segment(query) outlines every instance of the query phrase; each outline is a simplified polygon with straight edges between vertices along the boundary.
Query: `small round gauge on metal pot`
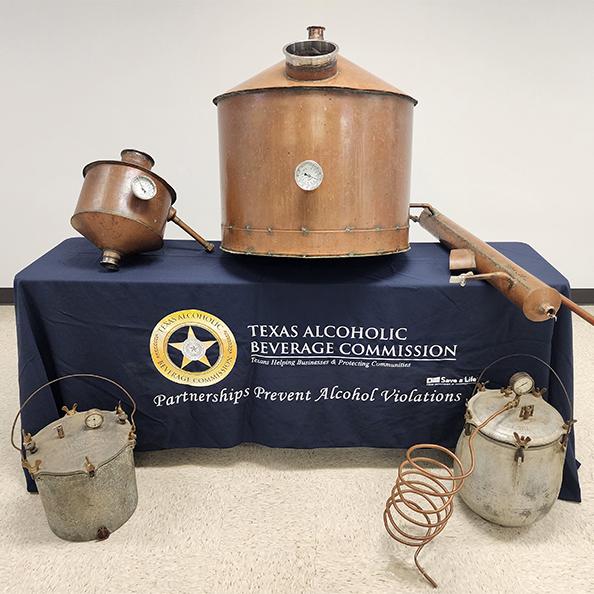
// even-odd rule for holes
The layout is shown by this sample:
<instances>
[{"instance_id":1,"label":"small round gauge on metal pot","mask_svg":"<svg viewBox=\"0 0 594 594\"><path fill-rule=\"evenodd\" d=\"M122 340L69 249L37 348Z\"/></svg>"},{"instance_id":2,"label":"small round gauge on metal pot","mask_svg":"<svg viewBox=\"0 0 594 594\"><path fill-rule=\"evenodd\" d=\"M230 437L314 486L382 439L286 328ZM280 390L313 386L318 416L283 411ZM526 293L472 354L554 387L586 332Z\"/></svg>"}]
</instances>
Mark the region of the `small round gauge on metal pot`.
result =
<instances>
[{"instance_id":1,"label":"small round gauge on metal pot","mask_svg":"<svg viewBox=\"0 0 594 594\"><path fill-rule=\"evenodd\" d=\"M84 422L87 428L91 429L95 429L99 428L103 424L104 418L102 414L99 411L94 409L94 410L88 412L84 418Z\"/></svg>"},{"instance_id":2,"label":"small round gauge on metal pot","mask_svg":"<svg viewBox=\"0 0 594 594\"><path fill-rule=\"evenodd\" d=\"M523 372L519 372L510 377L509 384L511 388L516 394L521 395L529 393L533 391L535 385L534 380L528 373Z\"/></svg>"}]
</instances>

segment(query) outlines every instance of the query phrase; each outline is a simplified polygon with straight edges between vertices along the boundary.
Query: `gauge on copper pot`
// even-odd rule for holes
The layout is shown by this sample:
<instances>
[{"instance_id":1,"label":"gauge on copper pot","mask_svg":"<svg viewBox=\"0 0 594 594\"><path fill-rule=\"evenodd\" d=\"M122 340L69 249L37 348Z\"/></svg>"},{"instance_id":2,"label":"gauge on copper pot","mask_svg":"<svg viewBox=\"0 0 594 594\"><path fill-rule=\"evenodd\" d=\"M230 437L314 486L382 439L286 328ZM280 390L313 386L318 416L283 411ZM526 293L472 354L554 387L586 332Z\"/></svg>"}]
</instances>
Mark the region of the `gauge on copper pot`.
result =
<instances>
[{"instance_id":1,"label":"gauge on copper pot","mask_svg":"<svg viewBox=\"0 0 594 594\"><path fill-rule=\"evenodd\" d=\"M297 165L294 173L295 181L300 188L305 191L312 191L317 189L321 185L324 176L322 167L315 160L306 160Z\"/></svg>"},{"instance_id":2,"label":"gauge on copper pot","mask_svg":"<svg viewBox=\"0 0 594 594\"><path fill-rule=\"evenodd\" d=\"M155 183L148 177L143 175L139 175L132 180L131 188L134 195L138 198L144 200L148 200L153 199L157 192L157 188Z\"/></svg>"}]
</instances>

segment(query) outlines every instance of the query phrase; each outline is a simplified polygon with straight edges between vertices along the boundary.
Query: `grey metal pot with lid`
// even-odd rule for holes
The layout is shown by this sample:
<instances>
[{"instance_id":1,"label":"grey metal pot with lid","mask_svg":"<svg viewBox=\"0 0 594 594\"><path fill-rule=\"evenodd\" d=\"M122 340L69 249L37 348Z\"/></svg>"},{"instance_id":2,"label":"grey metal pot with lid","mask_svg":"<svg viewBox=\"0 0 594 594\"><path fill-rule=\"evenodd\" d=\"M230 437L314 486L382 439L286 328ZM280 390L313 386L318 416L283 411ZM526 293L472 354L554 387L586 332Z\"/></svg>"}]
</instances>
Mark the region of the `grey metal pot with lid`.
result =
<instances>
[{"instance_id":1,"label":"grey metal pot with lid","mask_svg":"<svg viewBox=\"0 0 594 594\"><path fill-rule=\"evenodd\" d=\"M21 452L22 463L36 483L50 528L58 537L72 541L103 540L120 527L130 518L136 508L138 500L133 453L136 442L136 427L134 421L136 406L134 399L120 384L108 378L93 374L71 374L48 382L33 392L23 403L12 425L11 439L13 447ZM65 416L52 422L33 435L23 430L23 452L14 441L14 430L21 412L34 396L50 385L68 378L90 378L103 380L119 388L131 402L132 410L129 418L120 403L111 411L95 409L79 411L75 403L72 408L62 407Z\"/></svg>"}]
</instances>

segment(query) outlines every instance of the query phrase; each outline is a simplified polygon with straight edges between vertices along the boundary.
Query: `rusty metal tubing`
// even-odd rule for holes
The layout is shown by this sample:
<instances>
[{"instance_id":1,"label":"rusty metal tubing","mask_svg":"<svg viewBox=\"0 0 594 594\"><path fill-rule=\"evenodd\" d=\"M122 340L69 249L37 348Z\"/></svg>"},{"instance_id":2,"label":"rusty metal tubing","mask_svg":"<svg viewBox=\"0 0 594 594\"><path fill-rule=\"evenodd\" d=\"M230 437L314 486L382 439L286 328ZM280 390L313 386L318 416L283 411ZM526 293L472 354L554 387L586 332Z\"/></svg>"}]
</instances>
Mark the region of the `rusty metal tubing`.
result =
<instances>
[{"instance_id":1,"label":"rusty metal tubing","mask_svg":"<svg viewBox=\"0 0 594 594\"><path fill-rule=\"evenodd\" d=\"M443 244L451 249L460 248L471 249L475 254L478 273L490 275L486 280L496 288L521 309L526 317L533 321L543 321L554 318L562 302L562 296L558 291L547 285L518 265L428 204L411 203L410 208L423 208L419 216L411 216L411 220L417 222ZM573 301L571 306L580 309ZM495 275L491 273L505 273Z\"/></svg>"},{"instance_id":2,"label":"rusty metal tubing","mask_svg":"<svg viewBox=\"0 0 594 594\"><path fill-rule=\"evenodd\" d=\"M177 216L177 212L175 208L171 207L168 216L168 220L176 224L187 233L200 244L204 248L206 252L212 252L214 249L214 245L205 239L195 231L186 223Z\"/></svg>"}]
</instances>

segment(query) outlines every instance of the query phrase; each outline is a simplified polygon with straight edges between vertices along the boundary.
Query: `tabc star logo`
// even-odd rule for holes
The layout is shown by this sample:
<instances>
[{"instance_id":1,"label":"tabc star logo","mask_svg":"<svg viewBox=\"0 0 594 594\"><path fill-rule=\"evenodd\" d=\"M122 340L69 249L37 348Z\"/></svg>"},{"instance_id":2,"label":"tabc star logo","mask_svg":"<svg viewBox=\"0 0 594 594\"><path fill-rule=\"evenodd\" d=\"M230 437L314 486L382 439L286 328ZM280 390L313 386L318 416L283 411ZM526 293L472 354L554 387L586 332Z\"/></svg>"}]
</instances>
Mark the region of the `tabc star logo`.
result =
<instances>
[{"instance_id":1,"label":"tabc star logo","mask_svg":"<svg viewBox=\"0 0 594 594\"><path fill-rule=\"evenodd\" d=\"M206 386L219 382L231 372L237 357L237 345L233 334L227 325L217 317L207 312L199 310L181 310L167 315L155 325L150 340L150 350L152 361L159 372L168 379L179 384Z\"/></svg>"}]
</instances>

